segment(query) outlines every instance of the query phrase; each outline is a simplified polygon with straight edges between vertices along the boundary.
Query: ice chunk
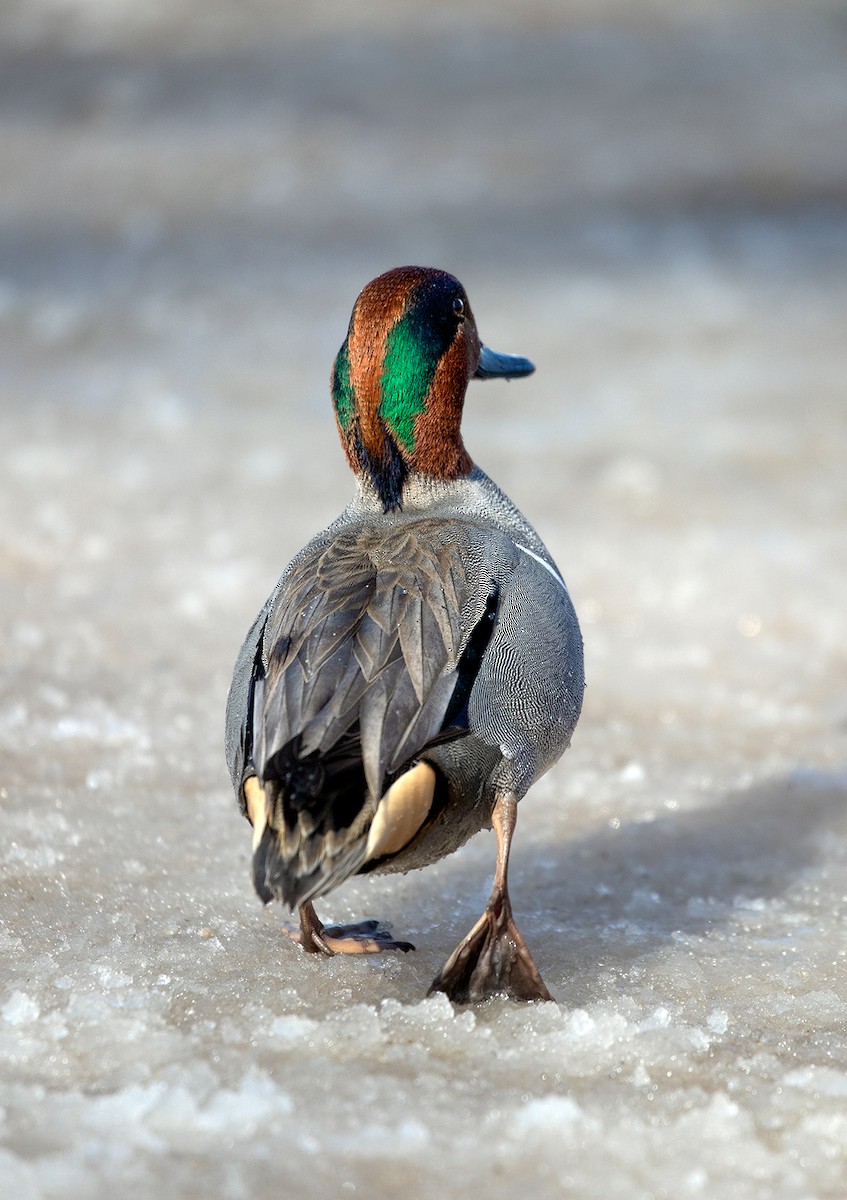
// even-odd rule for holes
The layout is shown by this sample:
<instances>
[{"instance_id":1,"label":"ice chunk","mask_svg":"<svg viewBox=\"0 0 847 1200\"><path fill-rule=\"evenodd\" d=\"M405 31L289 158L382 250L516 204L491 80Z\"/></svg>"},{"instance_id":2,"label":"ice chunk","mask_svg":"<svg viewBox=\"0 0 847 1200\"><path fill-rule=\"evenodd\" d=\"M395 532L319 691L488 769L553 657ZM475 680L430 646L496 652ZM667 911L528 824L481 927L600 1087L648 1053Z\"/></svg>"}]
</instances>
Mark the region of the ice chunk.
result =
<instances>
[{"instance_id":1,"label":"ice chunk","mask_svg":"<svg viewBox=\"0 0 847 1200\"><path fill-rule=\"evenodd\" d=\"M37 1020L40 1014L40 1008L38 1002L28 994L20 991L15 991L3 1005L0 1014L7 1023L14 1026L20 1026L29 1024Z\"/></svg>"},{"instance_id":2,"label":"ice chunk","mask_svg":"<svg viewBox=\"0 0 847 1200\"><path fill-rule=\"evenodd\" d=\"M722 1034L726 1033L729 1023L729 1017L727 1011L716 1008L709 1013L707 1020L707 1028L713 1033L718 1034Z\"/></svg>"},{"instance_id":3,"label":"ice chunk","mask_svg":"<svg viewBox=\"0 0 847 1200\"><path fill-rule=\"evenodd\" d=\"M583 1116L583 1111L573 1099L567 1096L551 1095L532 1100L517 1111L512 1120L514 1132L520 1136L529 1133L539 1133L549 1136L561 1132L565 1126L580 1120Z\"/></svg>"}]
</instances>

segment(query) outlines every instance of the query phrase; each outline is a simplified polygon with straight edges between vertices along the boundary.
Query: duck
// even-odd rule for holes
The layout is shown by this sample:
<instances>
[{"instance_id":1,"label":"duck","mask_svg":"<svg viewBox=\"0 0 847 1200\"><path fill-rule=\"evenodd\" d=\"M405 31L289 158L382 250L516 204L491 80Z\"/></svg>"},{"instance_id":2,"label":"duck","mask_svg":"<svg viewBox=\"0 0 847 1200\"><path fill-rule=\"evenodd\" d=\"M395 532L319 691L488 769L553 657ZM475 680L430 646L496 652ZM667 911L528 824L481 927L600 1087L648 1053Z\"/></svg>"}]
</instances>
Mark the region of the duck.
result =
<instances>
[{"instance_id":1,"label":"duck","mask_svg":"<svg viewBox=\"0 0 847 1200\"><path fill-rule=\"evenodd\" d=\"M429 988L462 1005L501 995L520 1002L552 999L512 913L507 875L519 801L569 746L580 712L584 688L583 647L578 621L562 575L533 526L471 458L461 436L461 419L469 380L524 378L536 369L527 358L494 352L481 342L467 294L455 276L438 269L405 265L377 276L360 292L331 374L331 400L343 450L356 480L356 495L338 517L293 557L252 625L237 658L226 705L226 757L239 808L252 826L252 882L263 903L277 900L299 915L299 928L288 931L305 952L327 956L415 949L375 920L325 927L313 905L352 876L424 868L456 850L482 828L494 828L496 855L492 893L483 913L449 957Z\"/></svg>"}]
</instances>

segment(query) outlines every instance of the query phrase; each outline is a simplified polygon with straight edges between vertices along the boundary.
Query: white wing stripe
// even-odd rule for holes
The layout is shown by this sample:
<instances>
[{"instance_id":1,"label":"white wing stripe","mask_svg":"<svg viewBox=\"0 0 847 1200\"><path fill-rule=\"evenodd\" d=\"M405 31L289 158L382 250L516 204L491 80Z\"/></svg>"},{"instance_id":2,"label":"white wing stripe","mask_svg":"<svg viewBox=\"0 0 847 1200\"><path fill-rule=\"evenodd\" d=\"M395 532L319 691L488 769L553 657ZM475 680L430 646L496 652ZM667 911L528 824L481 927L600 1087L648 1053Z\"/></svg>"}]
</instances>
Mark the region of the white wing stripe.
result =
<instances>
[{"instance_id":1,"label":"white wing stripe","mask_svg":"<svg viewBox=\"0 0 847 1200\"><path fill-rule=\"evenodd\" d=\"M519 543L515 542L515 544L518 549L534 559L548 571L562 588L563 590L567 591L564 581L554 567L533 551Z\"/></svg>"}]
</instances>

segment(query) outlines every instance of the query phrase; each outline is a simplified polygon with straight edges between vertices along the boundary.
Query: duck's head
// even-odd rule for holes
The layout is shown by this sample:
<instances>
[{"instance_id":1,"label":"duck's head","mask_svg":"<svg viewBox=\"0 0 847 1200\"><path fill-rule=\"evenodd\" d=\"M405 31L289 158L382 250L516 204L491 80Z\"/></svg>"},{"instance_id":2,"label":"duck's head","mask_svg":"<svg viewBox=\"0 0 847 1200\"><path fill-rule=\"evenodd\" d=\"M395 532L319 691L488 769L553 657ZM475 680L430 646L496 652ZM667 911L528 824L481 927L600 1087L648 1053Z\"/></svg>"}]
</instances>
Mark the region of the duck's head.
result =
<instances>
[{"instance_id":1,"label":"duck's head","mask_svg":"<svg viewBox=\"0 0 847 1200\"><path fill-rule=\"evenodd\" d=\"M346 340L336 358L331 377L332 396L341 439L352 469L374 487L386 512L402 507L404 482L412 473L450 480L468 474L474 467L461 438L460 425L467 383L472 378L512 378L530 374L535 368L526 358L494 353L481 343L466 293L457 278L437 269L410 266L393 269L372 281L361 291L353 310Z\"/></svg>"}]
</instances>

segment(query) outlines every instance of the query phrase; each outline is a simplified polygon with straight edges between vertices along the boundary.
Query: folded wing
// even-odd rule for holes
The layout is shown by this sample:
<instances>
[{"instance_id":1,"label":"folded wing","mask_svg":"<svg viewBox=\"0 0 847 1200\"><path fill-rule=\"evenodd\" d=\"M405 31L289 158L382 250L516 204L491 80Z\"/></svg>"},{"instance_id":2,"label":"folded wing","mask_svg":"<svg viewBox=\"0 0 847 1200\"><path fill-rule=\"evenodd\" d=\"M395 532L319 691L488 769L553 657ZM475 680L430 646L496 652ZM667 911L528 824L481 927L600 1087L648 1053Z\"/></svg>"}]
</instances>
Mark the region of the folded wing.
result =
<instances>
[{"instance_id":1,"label":"folded wing","mask_svg":"<svg viewBox=\"0 0 847 1200\"><path fill-rule=\"evenodd\" d=\"M462 653L485 610L487 588L474 587L468 575L473 556L468 536L460 527L423 520L388 531L352 530L299 557L288 572L264 630L265 676L255 687L253 761L266 792L268 824L255 855L254 876L261 895L278 895L291 905L317 896L360 867L367 853L367 835L383 796L427 745L440 737L459 681ZM394 792L418 796L419 787Z\"/></svg>"}]
</instances>

